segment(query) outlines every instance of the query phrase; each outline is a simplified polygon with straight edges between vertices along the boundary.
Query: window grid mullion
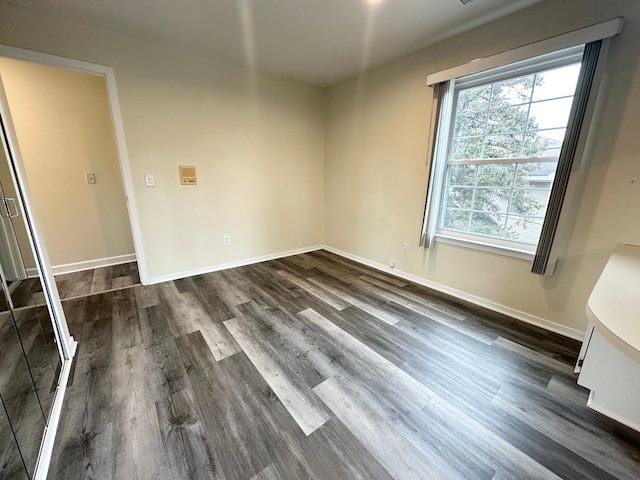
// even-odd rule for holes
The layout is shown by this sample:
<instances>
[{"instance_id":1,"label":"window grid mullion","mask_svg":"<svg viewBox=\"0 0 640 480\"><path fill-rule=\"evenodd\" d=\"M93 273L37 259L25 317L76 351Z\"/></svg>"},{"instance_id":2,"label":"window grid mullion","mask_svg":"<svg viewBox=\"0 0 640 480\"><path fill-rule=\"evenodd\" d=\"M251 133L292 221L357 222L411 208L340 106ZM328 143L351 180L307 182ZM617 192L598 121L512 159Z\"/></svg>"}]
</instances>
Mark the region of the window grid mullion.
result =
<instances>
[{"instance_id":1,"label":"window grid mullion","mask_svg":"<svg viewBox=\"0 0 640 480\"><path fill-rule=\"evenodd\" d=\"M475 203L476 194L478 185L477 186L478 181L479 171L479 165L475 170L474 183L474 187L473 189L471 203L469 217L467 224L467 231L470 231L473 214Z\"/></svg>"},{"instance_id":2,"label":"window grid mullion","mask_svg":"<svg viewBox=\"0 0 640 480\"><path fill-rule=\"evenodd\" d=\"M493 85L491 85L490 95L489 100L485 114L485 124L484 133L482 137L482 146L480 154L480 158L484 158L484 153L486 144L486 140L489 122L489 115L490 109L493 99Z\"/></svg>"},{"instance_id":3,"label":"window grid mullion","mask_svg":"<svg viewBox=\"0 0 640 480\"><path fill-rule=\"evenodd\" d=\"M507 226L509 220L513 197L515 190L515 185L518 173L519 164L515 164L514 173L511 185L511 189L509 199L507 204L505 222L503 229L503 237L506 237Z\"/></svg>"}]
</instances>

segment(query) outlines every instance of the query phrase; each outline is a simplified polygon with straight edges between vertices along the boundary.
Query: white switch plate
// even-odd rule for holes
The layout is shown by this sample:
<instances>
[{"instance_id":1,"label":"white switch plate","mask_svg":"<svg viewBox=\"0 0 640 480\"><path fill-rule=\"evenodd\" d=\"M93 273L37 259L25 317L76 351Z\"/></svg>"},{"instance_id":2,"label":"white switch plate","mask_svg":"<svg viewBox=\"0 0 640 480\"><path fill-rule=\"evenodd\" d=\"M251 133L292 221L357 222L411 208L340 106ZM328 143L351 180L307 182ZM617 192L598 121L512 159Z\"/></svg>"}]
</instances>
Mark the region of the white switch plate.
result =
<instances>
[{"instance_id":1,"label":"white switch plate","mask_svg":"<svg viewBox=\"0 0 640 480\"><path fill-rule=\"evenodd\" d=\"M230 245L231 243L230 235L224 235L223 238L223 245L226 246Z\"/></svg>"},{"instance_id":2,"label":"white switch plate","mask_svg":"<svg viewBox=\"0 0 640 480\"><path fill-rule=\"evenodd\" d=\"M403 244L402 253L404 254L408 254L409 252L409 243L405 243Z\"/></svg>"},{"instance_id":3,"label":"white switch plate","mask_svg":"<svg viewBox=\"0 0 640 480\"><path fill-rule=\"evenodd\" d=\"M87 184L96 184L97 182L95 173L87 173L89 172L85 173L85 179Z\"/></svg>"},{"instance_id":4,"label":"white switch plate","mask_svg":"<svg viewBox=\"0 0 640 480\"><path fill-rule=\"evenodd\" d=\"M155 187L155 179L154 174L145 174L145 185L148 187Z\"/></svg>"}]
</instances>

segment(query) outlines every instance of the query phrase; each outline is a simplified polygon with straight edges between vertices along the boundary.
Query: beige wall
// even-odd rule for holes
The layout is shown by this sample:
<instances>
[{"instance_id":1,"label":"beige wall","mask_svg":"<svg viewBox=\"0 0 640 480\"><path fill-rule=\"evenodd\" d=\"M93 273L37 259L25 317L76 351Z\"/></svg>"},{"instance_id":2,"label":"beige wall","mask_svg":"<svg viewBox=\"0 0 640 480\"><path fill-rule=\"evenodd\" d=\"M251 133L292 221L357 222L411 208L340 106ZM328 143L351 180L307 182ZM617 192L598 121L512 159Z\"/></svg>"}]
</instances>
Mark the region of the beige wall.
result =
<instances>
[{"instance_id":1,"label":"beige wall","mask_svg":"<svg viewBox=\"0 0 640 480\"><path fill-rule=\"evenodd\" d=\"M13 120L31 195L32 206L41 228L50 260L53 266L100 259L134 253L133 244L111 122L110 112L103 78L82 73L4 58L0 58L0 70ZM94 172L98 182L94 185L86 184L84 172Z\"/></svg>"},{"instance_id":2,"label":"beige wall","mask_svg":"<svg viewBox=\"0 0 640 480\"><path fill-rule=\"evenodd\" d=\"M640 197L640 137L636 134L640 118L640 73L637 65L640 41L640 14L637 0L548 0L534 7L406 57L324 91L273 76L258 74L112 33L0 6L0 42L111 66L116 74L145 248L151 278L322 243L385 265L394 256L399 270L505 307L574 329L585 328L584 302L616 241L640 243L640 217L636 212ZM528 262L442 244L429 254L416 247L426 187L426 135L431 93L425 86L426 74L615 16L626 16L625 31L612 43L601 121L586 190L568 252L551 279L530 275ZM197 188L178 186L178 164L197 164L199 176ZM156 173L157 188L143 187L143 173ZM232 235L232 247L221 247L222 234ZM410 255L401 255L403 241L411 243Z\"/></svg>"},{"instance_id":3,"label":"beige wall","mask_svg":"<svg viewBox=\"0 0 640 480\"><path fill-rule=\"evenodd\" d=\"M113 67L118 89L145 253L151 279L249 258L311 246L322 242L323 151L324 139L323 111L325 91L304 84L246 70L105 31L29 13L2 4L0 14L0 43L59 55ZM178 169L179 164L197 165L198 186L179 186ZM151 189L144 186L144 173L155 173L157 186ZM231 235L232 245L222 247L223 234Z\"/></svg>"},{"instance_id":4,"label":"beige wall","mask_svg":"<svg viewBox=\"0 0 640 480\"><path fill-rule=\"evenodd\" d=\"M616 242L640 243L640 137L637 132L640 120L640 72L637 65L640 52L640 5L637 1L547 0L541 4L376 69L364 76L344 82L329 89L326 128L325 243L342 250L386 265L392 256L397 262L397 269L500 305L574 329L583 330L587 324L584 309L588 295ZM537 40L617 16L625 15L625 30L612 43L603 92L604 103L591 168L567 255L560 263L554 276L544 280L530 273L530 262L443 244L428 254L417 246L426 189L427 169L425 163L431 90L424 85L427 74ZM401 253L403 241L412 244L409 256Z\"/></svg>"}]
</instances>

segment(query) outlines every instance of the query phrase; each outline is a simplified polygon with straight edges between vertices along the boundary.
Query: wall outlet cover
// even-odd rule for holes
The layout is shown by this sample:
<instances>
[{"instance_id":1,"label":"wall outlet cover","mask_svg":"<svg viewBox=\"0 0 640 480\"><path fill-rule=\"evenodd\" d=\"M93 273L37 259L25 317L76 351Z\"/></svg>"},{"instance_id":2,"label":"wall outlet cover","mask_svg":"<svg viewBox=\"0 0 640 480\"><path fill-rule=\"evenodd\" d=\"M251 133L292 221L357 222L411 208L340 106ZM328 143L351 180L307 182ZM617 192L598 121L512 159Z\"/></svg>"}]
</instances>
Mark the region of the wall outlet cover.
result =
<instances>
[{"instance_id":1,"label":"wall outlet cover","mask_svg":"<svg viewBox=\"0 0 640 480\"><path fill-rule=\"evenodd\" d=\"M148 187L155 187L155 179L154 174L145 174L145 185Z\"/></svg>"}]
</instances>

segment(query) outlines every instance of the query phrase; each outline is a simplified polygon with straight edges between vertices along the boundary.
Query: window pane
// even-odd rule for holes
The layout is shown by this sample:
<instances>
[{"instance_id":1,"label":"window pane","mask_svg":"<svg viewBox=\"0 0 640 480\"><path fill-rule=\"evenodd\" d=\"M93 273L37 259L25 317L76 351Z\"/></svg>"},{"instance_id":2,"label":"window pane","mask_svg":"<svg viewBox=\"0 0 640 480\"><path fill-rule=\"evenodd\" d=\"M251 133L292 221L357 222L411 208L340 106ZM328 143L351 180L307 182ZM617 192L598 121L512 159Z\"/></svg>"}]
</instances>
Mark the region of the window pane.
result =
<instances>
[{"instance_id":1,"label":"window pane","mask_svg":"<svg viewBox=\"0 0 640 480\"><path fill-rule=\"evenodd\" d=\"M477 138L458 139L454 141L452 157L455 159L475 159L480 158L482 152L483 138L481 137L475 137Z\"/></svg>"},{"instance_id":2,"label":"window pane","mask_svg":"<svg viewBox=\"0 0 640 480\"><path fill-rule=\"evenodd\" d=\"M535 101L566 96L573 96L576 87L581 65L575 64L569 66L547 71L539 74L533 94L533 100Z\"/></svg>"},{"instance_id":3,"label":"window pane","mask_svg":"<svg viewBox=\"0 0 640 480\"><path fill-rule=\"evenodd\" d=\"M549 200L550 190L540 189L516 189L512 198L512 204L509 212L513 214L536 215L544 215Z\"/></svg>"},{"instance_id":4,"label":"window pane","mask_svg":"<svg viewBox=\"0 0 640 480\"><path fill-rule=\"evenodd\" d=\"M529 76L512 79L507 80L493 84L491 104L491 108L527 103L530 101L535 75L529 75Z\"/></svg>"},{"instance_id":5,"label":"window pane","mask_svg":"<svg viewBox=\"0 0 640 480\"><path fill-rule=\"evenodd\" d=\"M473 208L476 211L492 213L507 213L511 189L483 187L476 189Z\"/></svg>"},{"instance_id":6,"label":"window pane","mask_svg":"<svg viewBox=\"0 0 640 480\"><path fill-rule=\"evenodd\" d=\"M528 105L518 105L509 107L494 109L489 112L488 127L487 133L492 134L498 133L521 132L528 128L527 117L528 109ZM533 129L532 125L529 129Z\"/></svg>"},{"instance_id":7,"label":"window pane","mask_svg":"<svg viewBox=\"0 0 640 480\"><path fill-rule=\"evenodd\" d=\"M510 158L519 157L523 138L523 133L512 133L514 134L489 135L486 137L482 158Z\"/></svg>"},{"instance_id":8,"label":"window pane","mask_svg":"<svg viewBox=\"0 0 640 480\"><path fill-rule=\"evenodd\" d=\"M471 209L472 202L474 190L473 187L448 187L445 191L445 205L448 207L462 209Z\"/></svg>"},{"instance_id":9,"label":"window pane","mask_svg":"<svg viewBox=\"0 0 640 480\"><path fill-rule=\"evenodd\" d=\"M530 157L543 157L548 150L557 146L557 143L552 141L546 137L541 135L538 131L529 131L524 134L524 139L522 152L523 156Z\"/></svg>"},{"instance_id":10,"label":"window pane","mask_svg":"<svg viewBox=\"0 0 640 480\"><path fill-rule=\"evenodd\" d=\"M525 217L514 215L510 215L507 221L505 238L531 244L537 243L540 235L544 218L542 217Z\"/></svg>"},{"instance_id":11,"label":"window pane","mask_svg":"<svg viewBox=\"0 0 640 480\"><path fill-rule=\"evenodd\" d=\"M488 109L491 96L491 85L486 85L478 87L467 89L459 92L457 103L457 113L464 113L482 111Z\"/></svg>"},{"instance_id":12,"label":"window pane","mask_svg":"<svg viewBox=\"0 0 640 480\"><path fill-rule=\"evenodd\" d=\"M478 166L478 179L477 184L480 186L493 186L508 187L512 186L514 182L515 164L485 164Z\"/></svg>"},{"instance_id":13,"label":"window pane","mask_svg":"<svg viewBox=\"0 0 640 480\"><path fill-rule=\"evenodd\" d=\"M472 216L470 232L484 235L488 235L498 237L503 237L506 218L506 215L496 214L492 214L480 212L474 212Z\"/></svg>"},{"instance_id":14,"label":"window pane","mask_svg":"<svg viewBox=\"0 0 640 480\"><path fill-rule=\"evenodd\" d=\"M531 104L530 115L530 129L537 129L564 128L567 124L572 104L572 97L559 99L544 101Z\"/></svg>"},{"instance_id":15,"label":"window pane","mask_svg":"<svg viewBox=\"0 0 640 480\"><path fill-rule=\"evenodd\" d=\"M456 124L454 134L455 137L463 137L484 135L487 123L487 111L479 112L458 115L456 119Z\"/></svg>"},{"instance_id":16,"label":"window pane","mask_svg":"<svg viewBox=\"0 0 640 480\"><path fill-rule=\"evenodd\" d=\"M447 185L474 185L477 167L474 165L452 165L448 167L447 178Z\"/></svg>"},{"instance_id":17,"label":"window pane","mask_svg":"<svg viewBox=\"0 0 640 480\"><path fill-rule=\"evenodd\" d=\"M468 227L469 220L471 213L470 211L452 210L448 209L444 209L443 212L442 223L442 227L449 229L463 231L467 231Z\"/></svg>"}]
</instances>

